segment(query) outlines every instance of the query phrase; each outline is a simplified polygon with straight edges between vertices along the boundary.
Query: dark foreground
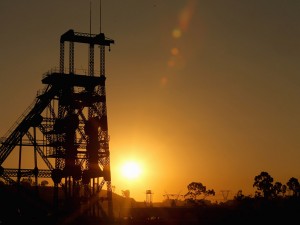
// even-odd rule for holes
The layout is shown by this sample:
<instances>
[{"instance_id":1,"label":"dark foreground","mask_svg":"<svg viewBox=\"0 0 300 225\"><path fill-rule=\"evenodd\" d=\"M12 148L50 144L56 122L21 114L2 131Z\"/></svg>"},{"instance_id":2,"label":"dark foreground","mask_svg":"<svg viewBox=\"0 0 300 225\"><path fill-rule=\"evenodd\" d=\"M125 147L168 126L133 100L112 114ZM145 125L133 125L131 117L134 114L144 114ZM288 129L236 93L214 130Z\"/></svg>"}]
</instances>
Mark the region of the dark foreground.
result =
<instances>
[{"instance_id":1,"label":"dark foreground","mask_svg":"<svg viewBox=\"0 0 300 225\"><path fill-rule=\"evenodd\" d=\"M266 201L261 199L250 199L250 200L239 202L231 202L215 205L191 207L157 208L148 209L146 208L132 208L132 218L127 219L123 224L134 225L150 224L161 225L192 225L196 224L205 225L251 225L255 224L258 225L262 224L266 225L273 224L298 224L294 222L299 220L300 202L298 199L291 199Z\"/></svg>"},{"instance_id":2,"label":"dark foreground","mask_svg":"<svg viewBox=\"0 0 300 225\"><path fill-rule=\"evenodd\" d=\"M271 224L298 224L293 221L299 221L300 203L300 198L295 198L291 197L268 200L257 198L251 198L240 200L234 200L219 204L206 204L189 206L161 207L129 207L125 216L120 214L120 208L116 207L114 212L115 218L96 217L79 209L71 210L64 210L57 212L49 210L47 204L39 204L33 200L29 195L18 196L13 192L7 191L2 187L0 187L0 225L17 225L21 224L40 225L111 225L148 225L209 225L258 225L262 224L266 225Z\"/></svg>"}]
</instances>

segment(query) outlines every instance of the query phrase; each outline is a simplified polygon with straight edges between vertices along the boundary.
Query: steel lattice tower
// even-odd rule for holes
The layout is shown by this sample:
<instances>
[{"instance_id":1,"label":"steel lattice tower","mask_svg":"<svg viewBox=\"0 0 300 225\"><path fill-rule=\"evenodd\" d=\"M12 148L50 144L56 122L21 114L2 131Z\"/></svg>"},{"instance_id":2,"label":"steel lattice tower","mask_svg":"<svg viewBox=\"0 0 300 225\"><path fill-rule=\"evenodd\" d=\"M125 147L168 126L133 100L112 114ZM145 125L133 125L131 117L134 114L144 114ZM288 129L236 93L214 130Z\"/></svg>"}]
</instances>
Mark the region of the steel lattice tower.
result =
<instances>
[{"instance_id":1,"label":"steel lattice tower","mask_svg":"<svg viewBox=\"0 0 300 225\"><path fill-rule=\"evenodd\" d=\"M113 212L111 178L109 140L107 114L105 82L105 49L115 42L113 40L105 37L104 33L95 34L74 32L70 30L60 36L60 61L58 70L52 70L43 75L42 82L45 86L44 90L40 92L33 103L20 118L1 141L0 150L0 176L10 184L20 184L22 177L34 176L36 188L38 184L38 178L52 178L54 185L54 206L59 209L61 202L71 212L75 209L81 208L81 212L95 216L100 215L112 219ZM74 64L75 43L87 44L89 51L89 61L88 74L77 74ZM19 147L19 159L18 168L4 168L3 164L12 151ZM29 169L22 168L23 151L27 148L33 148L34 167ZM94 46L99 46L100 52L100 73L95 75L94 64ZM69 42L69 69L65 68L65 42ZM47 169L38 169L38 155L46 163ZM106 196L100 197L99 193L106 184ZM64 196L62 200L59 196L59 189L63 189Z\"/></svg>"}]
</instances>

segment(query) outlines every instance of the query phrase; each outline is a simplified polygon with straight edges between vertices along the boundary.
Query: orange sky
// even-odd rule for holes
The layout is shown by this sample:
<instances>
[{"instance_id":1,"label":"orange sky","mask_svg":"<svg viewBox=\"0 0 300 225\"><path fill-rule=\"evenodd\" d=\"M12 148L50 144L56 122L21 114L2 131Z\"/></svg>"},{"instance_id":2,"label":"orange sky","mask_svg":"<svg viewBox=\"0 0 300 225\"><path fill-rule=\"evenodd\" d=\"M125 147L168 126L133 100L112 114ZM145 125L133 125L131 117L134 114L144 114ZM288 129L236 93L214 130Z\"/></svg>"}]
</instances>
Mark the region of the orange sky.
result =
<instances>
[{"instance_id":1,"label":"orange sky","mask_svg":"<svg viewBox=\"0 0 300 225\"><path fill-rule=\"evenodd\" d=\"M165 193L186 194L188 184L194 181L201 182L221 196L221 190L230 190L231 197L241 189L246 194L253 194L254 177L262 171L267 171L277 181L285 183L292 177L300 178L300 140L300 109L299 105L300 89L300 44L300 1L258 0L251 1L226 0L167 0L161 1L119 0L102 0L102 30L107 37L114 39L115 43L107 54L106 74L107 78L106 84L111 158L112 182L117 193L129 189L132 197L139 201L145 201L145 190L153 190L153 201L161 201ZM89 32L89 1L39 1L35 0L21 1L1 0L0 5L0 91L0 106L1 110L0 136L4 135L17 119L32 102L38 90L43 88L41 81L43 73L59 65L59 36L70 29L80 32ZM119 168L127 159L139 162L143 170L139 179L130 181L121 176ZM87 49L81 46L75 46L75 68L87 69ZM99 1L92 0L92 33L99 33Z\"/></svg>"}]
</instances>

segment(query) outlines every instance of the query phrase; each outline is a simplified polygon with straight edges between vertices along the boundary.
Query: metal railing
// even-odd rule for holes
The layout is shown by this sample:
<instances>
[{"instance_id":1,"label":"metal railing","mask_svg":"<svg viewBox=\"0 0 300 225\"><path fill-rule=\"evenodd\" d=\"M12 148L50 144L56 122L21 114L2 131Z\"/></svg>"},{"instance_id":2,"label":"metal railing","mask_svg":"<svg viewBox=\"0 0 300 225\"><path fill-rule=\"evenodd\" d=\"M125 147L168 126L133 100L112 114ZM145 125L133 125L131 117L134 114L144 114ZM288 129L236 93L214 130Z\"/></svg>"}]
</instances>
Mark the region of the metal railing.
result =
<instances>
[{"instance_id":1,"label":"metal railing","mask_svg":"<svg viewBox=\"0 0 300 225\"><path fill-rule=\"evenodd\" d=\"M61 72L59 67L54 67L49 70L50 71L45 72L42 76L42 78L44 78L54 73L59 73ZM88 70L86 69L77 69L75 68L74 70L74 74L83 75L89 75ZM69 74L70 71L69 68L64 68L64 69L63 73L65 74ZM100 71L98 70L94 70L93 76L94 75L100 76Z\"/></svg>"}]
</instances>

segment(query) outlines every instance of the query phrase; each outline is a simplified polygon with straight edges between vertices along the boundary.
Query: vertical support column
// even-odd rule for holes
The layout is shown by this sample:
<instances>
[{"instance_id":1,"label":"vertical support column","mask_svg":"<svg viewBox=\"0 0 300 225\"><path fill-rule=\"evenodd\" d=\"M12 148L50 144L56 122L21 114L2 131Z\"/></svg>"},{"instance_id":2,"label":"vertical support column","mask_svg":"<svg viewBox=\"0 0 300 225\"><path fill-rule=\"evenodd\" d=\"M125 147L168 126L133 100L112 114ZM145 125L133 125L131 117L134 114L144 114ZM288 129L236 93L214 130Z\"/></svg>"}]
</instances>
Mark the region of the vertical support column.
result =
<instances>
[{"instance_id":1,"label":"vertical support column","mask_svg":"<svg viewBox=\"0 0 300 225\"><path fill-rule=\"evenodd\" d=\"M36 134L36 126L33 127L34 137L34 165L35 165L34 169L35 183L35 187L37 193L38 191L38 173L37 158L37 149Z\"/></svg>"},{"instance_id":2,"label":"vertical support column","mask_svg":"<svg viewBox=\"0 0 300 225\"><path fill-rule=\"evenodd\" d=\"M88 75L90 76L94 76L94 44L92 43L90 43L89 48L89 62ZM93 112L91 108L89 106L88 113L88 118L91 119L93 115ZM93 90L89 90L90 92L95 91Z\"/></svg>"},{"instance_id":3,"label":"vertical support column","mask_svg":"<svg viewBox=\"0 0 300 225\"><path fill-rule=\"evenodd\" d=\"M94 45L92 42L89 46L89 70L88 72L89 76L94 76Z\"/></svg>"},{"instance_id":4,"label":"vertical support column","mask_svg":"<svg viewBox=\"0 0 300 225\"><path fill-rule=\"evenodd\" d=\"M100 136L101 144L101 149L105 152L106 156L104 160L103 161L104 178L106 182L107 188L108 210L108 216L112 219L114 218L113 211L112 193L111 178L110 161L109 142L108 127L107 114L106 97L105 82L104 85L99 88L98 92L99 95L104 97L104 99L101 105L100 112L100 120L101 132ZM100 76L104 76L105 78L105 47L104 45L100 45Z\"/></svg>"},{"instance_id":5,"label":"vertical support column","mask_svg":"<svg viewBox=\"0 0 300 225\"><path fill-rule=\"evenodd\" d=\"M60 73L64 73L64 42L60 42L60 65L59 63L60 67L59 70L60 68Z\"/></svg>"},{"instance_id":6,"label":"vertical support column","mask_svg":"<svg viewBox=\"0 0 300 225\"><path fill-rule=\"evenodd\" d=\"M74 42L70 41L72 42L69 42L69 72L70 74L74 74Z\"/></svg>"},{"instance_id":7,"label":"vertical support column","mask_svg":"<svg viewBox=\"0 0 300 225\"><path fill-rule=\"evenodd\" d=\"M61 37L60 44L60 66L59 71L62 75L64 72L64 55L65 49L64 42ZM54 206L55 210L58 210L59 204L59 199L58 195L59 190L58 183L56 182L54 183L53 196ZM55 157L55 168L58 172L59 171L64 163L63 159L57 157L56 159ZM57 118L59 118L59 119L63 117L63 107L61 106L60 99L58 99L58 113ZM57 140L59 140L61 135L57 134L56 137ZM56 155L59 149L56 146L55 151L55 153ZM60 97L62 93L62 92L60 89L59 94Z\"/></svg>"},{"instance_id":8,"label":"vertical support column","mask_svg":"<svg viewBox=\"0 0 300 225\"><path fill-rule=\"evenodd\" d=\"M105 46L101 45L100 46L100 74L101 76L105 76Z\"/></svg>"},{"instance_id":9,"label":"vertical support column","mask_svg":"<svg viewBox=\"0 0 300 225\"><path fill-rule=\"evenodd\" d=\"M20 136L19 152L19 157L18 166L17 181L18 185L20 185L21 177L22 176L21 171L22 154L22 136Z\"/></svg>"},{"instance_id":10,"label":"vertical support column","mask_svg":"<svg viewBox=\"0 0 300 225\"><path fill-rule=\"evenodd\" d=\"M94 194L95 183L94 182L94 176L90 176L96 172L98 166L97 162L98 158L98 148L96 147L98 143L98 129L96 125L93 130L88 136L87 145L87 152L89 152L89 157L86 163L86 168L90 171L89 178L90 180L91 178L93 183L92 188L92 193ZM94 45L91 41L91 43L89 43L89 60L88 75L90 76L94 76ZM93 111L91 107L89 107L88 110L88 121L89 122L85 125L87 128L87 124L91 127L93 127L90 125L94 124L93 126L95 125L93 117L94 115ZM95 91L93 86L93 90L91 87L88 91L92 93L93 92Z\"/></svg>"}]
</instances>

